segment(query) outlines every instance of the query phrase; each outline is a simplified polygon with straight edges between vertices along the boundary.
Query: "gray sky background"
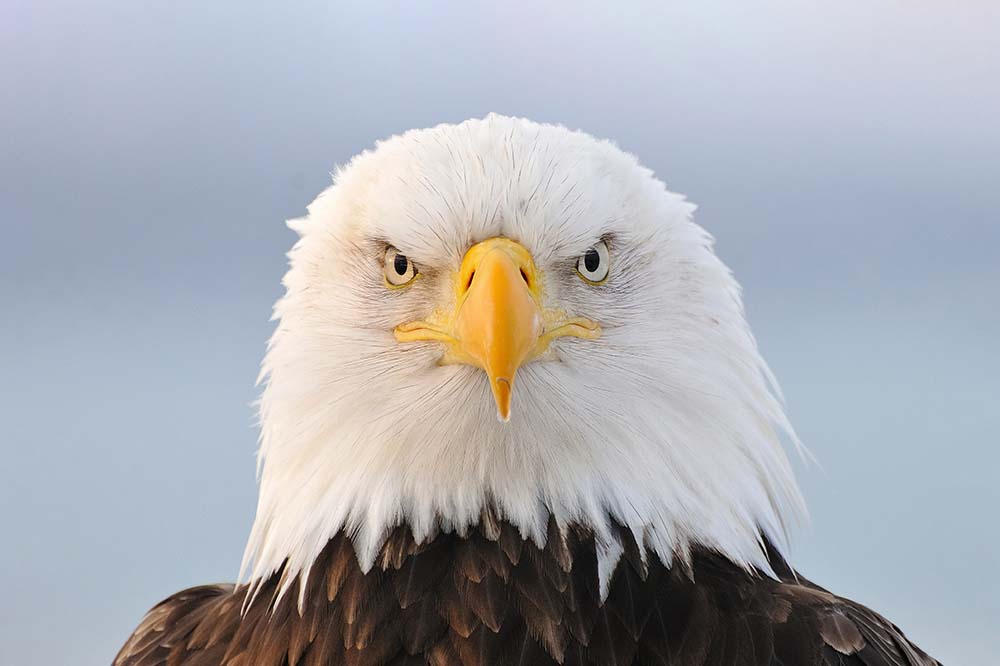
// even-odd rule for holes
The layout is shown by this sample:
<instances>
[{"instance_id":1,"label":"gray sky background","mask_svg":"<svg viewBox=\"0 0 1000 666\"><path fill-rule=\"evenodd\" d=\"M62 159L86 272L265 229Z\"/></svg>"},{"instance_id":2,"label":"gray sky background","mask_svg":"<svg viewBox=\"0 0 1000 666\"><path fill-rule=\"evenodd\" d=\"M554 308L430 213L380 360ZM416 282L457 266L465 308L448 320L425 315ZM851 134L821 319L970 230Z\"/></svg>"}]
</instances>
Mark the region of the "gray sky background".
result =
<instances>
[{"instance_id":1,"label":"gray sky background","mask_svg":"<svg viewBox=\"0 0 1000 666\"><path fill-rule=\"evenodd\" d=\"M598 5L505 3L505 9L424 3L422 8L327 3L5 0L0 5L0 323L2 463L0 467L0 664L107 664L148 606L184 586L234 578L255 507L253 385L292 235L284 226L329 182L329 171L378 139L405 129L498 112L557 122L615 140L701 206L696 219L718 237L718 252L743 282L751 324L786 393L791 418L823 467L799 468L814 521L797 535L794 561L807 577L884 612L926 649L951 665L995 663L1000 621L1000 353L1000 122L1000 4L983 0L640 4L614 9Z\"/></svg>"}]
</instances>

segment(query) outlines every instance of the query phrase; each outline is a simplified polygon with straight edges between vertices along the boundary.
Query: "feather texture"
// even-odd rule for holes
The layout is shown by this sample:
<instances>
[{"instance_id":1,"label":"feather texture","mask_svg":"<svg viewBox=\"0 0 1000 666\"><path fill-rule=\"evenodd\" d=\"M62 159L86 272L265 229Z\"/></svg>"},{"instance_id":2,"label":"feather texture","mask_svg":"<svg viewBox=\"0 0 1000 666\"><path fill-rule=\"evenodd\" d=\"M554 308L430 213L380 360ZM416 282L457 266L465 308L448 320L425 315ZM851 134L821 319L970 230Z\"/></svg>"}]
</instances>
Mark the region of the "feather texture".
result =
<instances>
[{"instance_id":1,"label":"feather texture","mask_svg":"<svg viewBox=\"0 0 1000 666\"><path fill-rule=\"evenodd\" d=\"M882 617L863 606L832 594L797 575L771 551L778 579L752 574L718 554L698 548L687 565L666 566L653 554L615 569L606 600L601 604L595 537L581 526L559 531L551 519L548 542L542 547L522 538L515 548L507 525L471 529L465 536L441 532L431 543L416 545L408 529L396 528L386 539L379 556L380 567L363 572L348 537L342 532L329 542L314 565L300 609L293 594L272 603L282 574L278 571L262 584L253 601L240 613L247 586L203 586L179 593L152 608L116 658L114 666L417 666L540 666L560 664L568 666L939 666ZM625 551L640 549L626 529L619 530Z\"/></svg>"}]
</instances>

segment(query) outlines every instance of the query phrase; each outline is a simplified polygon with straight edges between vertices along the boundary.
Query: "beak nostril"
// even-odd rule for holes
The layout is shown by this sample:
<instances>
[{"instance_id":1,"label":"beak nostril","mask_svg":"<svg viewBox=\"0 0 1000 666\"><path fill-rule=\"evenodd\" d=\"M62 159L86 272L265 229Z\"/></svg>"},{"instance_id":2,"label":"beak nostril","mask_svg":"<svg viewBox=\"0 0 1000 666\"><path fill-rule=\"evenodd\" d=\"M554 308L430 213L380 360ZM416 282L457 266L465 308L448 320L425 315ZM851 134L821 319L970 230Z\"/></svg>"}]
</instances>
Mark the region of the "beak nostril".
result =
<instances>
[{"instance_id":1,"label":"beak nostril","mask_svg":"<svg viewBox=\"0 0 1000 666\"><path fill-rule=\"evenodd\" d=\"M467 292L470 288L475 276L475 270L474 270L472 271L471 271L466 282L464 289Z\"/></svg>"},{"instance_id":2,"label":"beak nostril","mask_svg":"<svg viewBox=\"0 0 1000 666\"><path fill-rule=\"evenodd\" d=\"M529 277L524 268L520 268L520 274L525 284L530 287L531 285Z\"/></svg>"}]
</instances>

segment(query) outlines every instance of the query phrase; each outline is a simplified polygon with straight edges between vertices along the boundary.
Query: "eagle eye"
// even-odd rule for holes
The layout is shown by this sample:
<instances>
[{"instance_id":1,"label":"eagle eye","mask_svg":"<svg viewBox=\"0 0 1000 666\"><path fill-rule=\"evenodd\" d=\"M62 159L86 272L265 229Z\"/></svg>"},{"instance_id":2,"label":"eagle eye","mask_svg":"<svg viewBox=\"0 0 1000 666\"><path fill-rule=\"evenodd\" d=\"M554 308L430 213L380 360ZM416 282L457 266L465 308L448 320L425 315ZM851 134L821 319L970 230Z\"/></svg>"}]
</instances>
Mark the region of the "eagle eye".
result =
<instances>
[{"instance_id":1,"label":"eagle eye","mask_svg":"<svg viewBox=\"0 0 1000 666\"><path fill-rule=\"evenodd\" d=\"M577 264L577 271L581 278L592 284L598 284L604 282L608 277L610 266L609 250L606 241L601 241L585 251L579 258Z\"/></svg>"},{"instance_id":2,"label":"eagle eye","mask_svg":"<svg viewBox=\"0 0 1000 666\"><path fill-rule=\"evenodd\" d=\"M416 277L417 273L416 267L410 259L401 253L395 248L390 246L386 248L384 259L384 274L387 284L391 287L402 287L409 283Z\"/></svg>"}]
</instances>

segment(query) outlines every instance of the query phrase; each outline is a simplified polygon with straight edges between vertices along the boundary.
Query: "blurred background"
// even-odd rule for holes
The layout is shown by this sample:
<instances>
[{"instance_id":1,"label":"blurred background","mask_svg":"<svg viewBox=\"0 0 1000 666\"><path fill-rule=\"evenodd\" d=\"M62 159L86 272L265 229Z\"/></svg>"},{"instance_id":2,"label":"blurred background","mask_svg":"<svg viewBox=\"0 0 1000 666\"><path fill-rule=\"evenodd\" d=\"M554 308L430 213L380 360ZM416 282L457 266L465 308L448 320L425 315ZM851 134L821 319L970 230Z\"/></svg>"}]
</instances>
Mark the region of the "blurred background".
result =
<instances>
[{"instance_id":1,"label":"blurred background","mask_svg":"<svg viewBox=\"0 0 1000 666\"><path fill-rule=\"evenodd\" d=\"M0 4L0 324L2 459L0 470L0 663L107 665L147 608L186 585L234 579L255 507L253 386L293 234L283 226L330 182L329 172L377 139L405 130L497 112L559 123L614 140L700 206L696 219L716 236L718 251L744 285L749 318L787 397L791 419L821 465L798 465L813 522L797 534L793 561L807 577L884 612L924 648L948 664L993 664L1000 617L1000 296L1000 5L985 0L631 4L505 3L502 9L449 4L181 2L5 0Z\"/></svg>"}]
</instances>

